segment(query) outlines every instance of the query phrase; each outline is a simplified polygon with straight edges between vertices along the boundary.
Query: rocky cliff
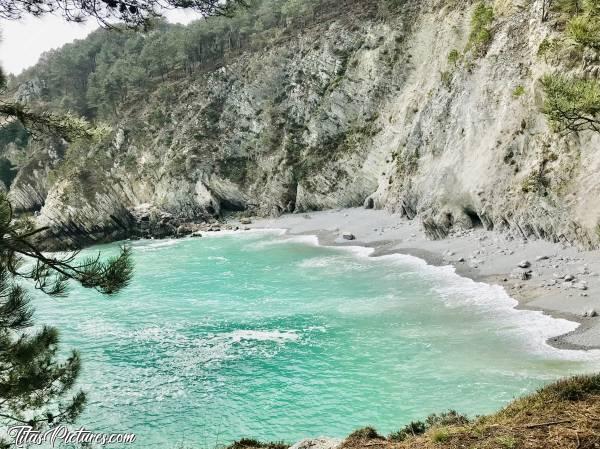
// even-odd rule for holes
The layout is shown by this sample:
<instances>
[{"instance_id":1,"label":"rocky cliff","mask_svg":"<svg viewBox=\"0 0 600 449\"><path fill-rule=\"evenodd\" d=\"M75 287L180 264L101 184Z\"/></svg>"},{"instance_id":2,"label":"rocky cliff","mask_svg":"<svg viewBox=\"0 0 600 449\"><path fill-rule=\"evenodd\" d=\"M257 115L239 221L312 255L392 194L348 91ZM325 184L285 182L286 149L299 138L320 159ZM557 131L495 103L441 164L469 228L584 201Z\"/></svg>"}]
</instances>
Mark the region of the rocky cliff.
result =
<instances>
[{"instance_id":1,"label":"rocky cliff","mask_svg":"<svg viewBox=\"0 0 600 449\"><path fill-rule=\"evenodd\" d=\"M47 226L67 244L112 240L131 235L145 221L146 229L173 230L180 222L206 220L237 210L255 216L353 206L387 208L420 220L431 238L443 238L454 229L481 226L588 247L597 246L600 236L600 134L592 131L564 134L553 132L541 110L544 96L539 80L544 74L567 68L551 65L538 55L541 42L559 32L551 20L542 21L544 0L496 0L489 30L490 38L475 51L471 46L474 3L458 0L408 0L393 14L381 15L365 12L367 2L339 2L339 10L320 21L285 35L260 49L242 52L213 67L167 79L145 96L128 95L117 108L111 138L99 145L65 149L39 142L30 143L27 159L10 188L11 199L22 211L35 211L39 223ZM595 52L571 70L588 77L598 77L599 56Z\"/></svg>"}]
</instances>

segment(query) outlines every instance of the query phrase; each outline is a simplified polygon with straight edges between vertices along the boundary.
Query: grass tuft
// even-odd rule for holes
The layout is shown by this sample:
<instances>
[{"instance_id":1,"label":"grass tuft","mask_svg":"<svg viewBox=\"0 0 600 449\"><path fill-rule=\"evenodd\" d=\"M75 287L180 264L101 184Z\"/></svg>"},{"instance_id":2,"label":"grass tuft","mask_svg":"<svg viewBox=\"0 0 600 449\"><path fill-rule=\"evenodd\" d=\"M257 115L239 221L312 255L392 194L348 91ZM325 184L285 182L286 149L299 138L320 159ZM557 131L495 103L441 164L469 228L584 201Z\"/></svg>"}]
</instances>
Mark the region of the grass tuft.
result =
<instances>
[{"instance_id":1,"label":"grass tuft","mask_svg":"<svg viewBox=\"0 0 600 449\"><path fill-rule=\"evenodd\" d=\"M366 441L376 439L385 439L383 436L379 435L373 427L368 426L363 428L358 429L353 432L348 436L347 440L356 441Z\"/></svg>"},{"instance_id":2,"label":"grass tuft","mask_svg":"<svg viewBox=\"0 0 600 449\"><path fill-rule=\"evenodd\" d=\"M236 441L227 447L227 449L289 449L290 445L283 442L263 442L253 439L244 438Z\"/></svg>"},{"instance_id":3,"label":"grass tuft","mask_svg":"<svg viewBox=\"0 0 600 449\"><path fill-rule=\"evenodd\" d=\"M514 98L518 98L525 94L525 90L524 86L520 85L519 85L514 89L512 94Z\"/></svg>"},{"instance_id":4,"label":"grass tuft","mask_svg":"<svg viewBox=\"0 0 600 449\"><path fill-rule=\"evenodd\" d=\"M502 448L511 449L513 449L517 447L517 439L511 436L497 436L495 440Z\"/></svg>"},{"instance_id":5,"label":"grass tuft","mask_svg":"<svg viewBox=\"0 0 600 449\"><path fill-rule=\"evenodd\" d=\"M432 431L431 436L431 440L435 443L443 443L449 440L450 436L448 429L444 428L437 428Z\"/></svg>"},{"instance_id":6,"label":"grass tuft","mask_svg":"<svg viewBox=\"0 0 600 449\"><path fill-rule=\"evenodd\" d=\"M581 401L592 395L600 395L600 375L588 375L586 376L577 376L562 380L542 390L557 395L559 399L570 401Z\"/></svg>"}]
</instances>

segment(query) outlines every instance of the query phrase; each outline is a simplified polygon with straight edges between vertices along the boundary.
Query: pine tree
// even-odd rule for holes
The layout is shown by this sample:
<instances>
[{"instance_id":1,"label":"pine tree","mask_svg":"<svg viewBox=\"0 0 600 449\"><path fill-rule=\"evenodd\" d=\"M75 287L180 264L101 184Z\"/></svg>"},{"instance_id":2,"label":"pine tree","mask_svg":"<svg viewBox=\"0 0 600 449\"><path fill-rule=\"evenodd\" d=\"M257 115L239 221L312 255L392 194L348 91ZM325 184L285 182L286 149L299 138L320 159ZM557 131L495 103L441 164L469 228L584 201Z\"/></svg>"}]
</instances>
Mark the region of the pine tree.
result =
<instances>
[{"instance_id":1,"label":"pine tree","mask_svg":"<svg viewBox=\"0 0 600 449\"><path fill-rule=\"evenodd\" d=\"M12 20L17 20L29 15L38 16L49 14L59 14L69 21L80 22L92 17L105 27L110 27L119 22L131 27L145 27L155 18L160 15L156 11L177 8L188 9L206 15L228 14L236 5L245 4L245 0L100 0L96 1L82 0L0 0L0 18Z\"/></svg>"},{"instance_id":2,"label":"pine tree","mask_svg":"<svg viewBox=\"0 0 600 449\"><path fill-rule=\"evenodd\" d=\"M0 421L7 425L26 424L36 429L73 422L83 410L86 398L83 392L71 393L80 371L80 359L77 352L72 352L63 362L57 358L59 339L57 328L45 326L40 330L33 331L33 313L27 293L15 280L24 279L31 281L35 287L52 296L64 295L70 281L74 281L87 288L93 288L104 294L114 294L127 286L132 277L133 267L129 250L124 248L118 256L104 260L99 256L78 261L77 251L65 256L47 255L38 249L31 239L44 228L34 230L27 220L14 219L10 203L2 191L0 195L0 257ZM27 256L29 268L24 268L23 256ZM6 441L0 441L0 447L8 445Z\"/></svg>"},{"instance_id":3,"label":"pine tree","mask_svg":"<svg viewBox=\"0 0 600 449\"><path fill-rule=\"evenodd\" d=\"M52 296L60 296L66 293L69 282L74 281L85 287L93 288L104 294L114 294L127 286L132 277L133 267L129 250L124 248L119 256L104 260L99 256L79 260L77 251L64 256L44 254L32 239L45 228L35 229L30 220L14 218L11 205L4 191L0 191L0 422L7 426L24 424L36 429L71 423L81 414L87 397L83 391L72 393L81 365L79 354L75 350L63 360L58 359L59 335L56 328L45 326L38 330L33 329L33 313L26 290L16 281L28 280L38 289ZM0 107L9 111L7 115L44 132L54 132L71 139L91 137L98 131L84 121L66 116L59 116L49 113L31 113L22 106L3 102ZM0 91L6 87L6 78L0 68ZM11 442L0 439L0 447L11 447ZM25 268L23 261L26 256L29 268Z\"/></svg>"},{"instance_id":4,"label":"pine tree","mask_svg":"<svg viewBox=\"0 0 600 449\"><path fill-rule=\"evenodd\" d=\"M60 424L72 423L82 411L86 398L82 391L69 396L80 370L80 359L77 352L73 352L62 362L58 361L57 356L59 339L57 330L49 326L35 332L31 332L33 311L29 304L29 299L23 288L15 284L11 275L4 265L0 265L0 418L6 425L25 424L37 429ZM0 441L0 446L8 447L8 442Z\"/></svg>"}]
</instances>

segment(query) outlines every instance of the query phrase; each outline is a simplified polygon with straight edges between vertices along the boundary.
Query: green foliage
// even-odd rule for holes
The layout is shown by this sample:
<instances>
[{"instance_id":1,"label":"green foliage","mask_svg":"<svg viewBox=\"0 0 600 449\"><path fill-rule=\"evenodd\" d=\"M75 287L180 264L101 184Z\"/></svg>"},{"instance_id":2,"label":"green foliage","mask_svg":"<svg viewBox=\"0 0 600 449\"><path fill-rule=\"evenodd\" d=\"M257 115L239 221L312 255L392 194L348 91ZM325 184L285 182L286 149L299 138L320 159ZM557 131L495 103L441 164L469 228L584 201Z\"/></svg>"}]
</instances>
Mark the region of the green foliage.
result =
<instances>
[{"instance_id":1,"label":"green foliage","mask_svg":"<svg viewBox=\"0 0 600 449\"><path fill-rule=\"evenodd\" d=\"M398 431L391 434L387 437L392 441L403 441L412 436L423 435L428 429L435 429L431 436L435 442L445 442L448 436L447 431L442 427L453 426L463 426L469 424L469 419L465 416L453 410L450 410L439 414L432 414L427 417L425 421L419 421L411 422Z\"/></svg>"},{"instance_id":2,"label":"green foliage","mask_svg":"<svg viewBox=\"0 0 600 449\"><path fill-rule=\"evenodd\" d=\"M537 56L542 57L543 57L547 56L550 51L551 51L553 39L544 38L538 47Z\"/></svg>"},{"instance_id":3,"label":"green foliage","mask_svg":"<svg viewBox=\"0 0 600 449\"><path fill-rule=\"evenodd\" d=\"M584 79L572 78L559 75L546 75L541 82L546 94L543 110L553 128L560 132L577 132L585 130L600 132L600 81L593 79ZM548 62L548 56L552 57L553 61L569 68L579 67L586 48L600 49L600 0L555 0L552 4L552 10L559 14L565 25L565 36L558 38L543 40L538 50L538 55L544 57Z\"/></svg>"},{"instance_id":4,"label":"green foliage","mask_svg":"<svg viewBox=\"0 0 600 449\"><path fill-rule=\"evenodd\" d=\"M441 72L440 73L440 77L442 84L446 89L450 90L452 81L453 73L450 71L443 71Z\"/></svg>"},{"instance_id":5,"label":"green foliage","mask_svg":"<svg viewBox=\"0 0 600 449\"><path fill-rule=\"evenodd\" d=\"M598 17L600 17L600 0L583 0L583 8L586 13L587 14L591 16Z\"/></svg>"},{"instance_id":6,"label":"green foliage","mask_svg":"<svg viewBox=\"0 0 600 449\"><path fill-rule=\"evenodd\" d=\"M451 67L449 70L441 71L440 74L441 83L446 89L450 90L451 88L454 71L458 65L461 58L461 56L457 49L454 49L449 52L447 59Z\"/></svg>"},{"instance_id":7,"label":"green foliage","mask_svg":"<svg viewBox=\"0 0 600 449\"><path fill-rule=\"evenodd\" d=\"M440 426L465 425L469 423L470 421L466 416L461 414L454 410L450 410L439 414L432 414L427 417L425 423L428 429L429 428Z\"/></svg>"},{"instance_id":8,"label":"green foliage","mask_svg":"<svg viewBox=\"0 0 600 449\"><path fill-rule=\"evenodd\" d=\"M253 439L244 438L238 441L236 441L227 447L227 449L286 449L291 446L282 442L263 442Z\"/></svg>"},{"instance_id":9,"label":"green foliage","mask_svg":"<svg viewBox=\"0 0 600 449\"><path fill-rule=\"evenodd\" d=\"M13 143L18 147L22 148L26 146L29 140L29 133L19 120L11 120L2 126L0 124L0 149L5 148L8 144Z\"/></svg>"},{"instance_id":10,"label":"green foliage","mask_svg":"<svg viewBox=\"0 0 600 449\"><path fill-rule=\"evenodd\" d=\"M559 75L546 75L541 82L546 95L543 110L551 124L557 131L574 132L589 130L600 132L600 82L596 80L589 80L570 78Z\"/></svg>"},{"instance_id":11,"label":"green foliage","mask_svg":"<svg viewBox=\"0 0 600 449\"><path fill-rule=\"evenodd\" d=\"M406 438L423 434L428 429L425 423L421 421L415 421L411 422L398 431L391 433L387 438L393 441L404 441Z\"/></svg>"},{"instance_id":12,"label":"green foliage","mask_svg":"<svg viewBox=\"0 0 600 449\"><path fill-rule=\"evenodd\" d=\"M516 86L512 93L512 95L514 98L518 98L525 94L525 90L524 86L520 85Z\"/></svg>"},{"instance_id":13,"label":"green foliage","mask_svg":"<svg viewBox=\"0 0 600 449\"><path fill-rule=\"evenodd\" d=\"M0 160L0 180L8 190L17 173L17 168L7 159L2 157Z\"/></svg>"},{"instance_id":14,"label":"green foliage","mask_svg":"<svg viewBox=\"0 0 600 449\"><path fill-rule=\"evenodd\" d=\"M585 399L590 396L600 394L600 377L599 373L594 375L583 375L565 379L542 389L540 392L548 392L556 396L560 399L568 401L580 401Z\"/></svg>"},{"instance_id":15,"label":"green foliage","mask_svg":"<svg viewBox=\"0 0 600 449\"><path fill-rule=\"evenodd\" d=\"M522 181L521 188L522 192L527 193L538 193L542 192L549 186L549 182L543 171L539 169L535 169Z\"/></svg>"},{"instance_id":16,"label":"green foliage","mask_svg":"<svg viewBox=\"0 0 600 449\"><path fill-rule=\"evenodd\" d=\"M107 27L113 27L117 24L123 23L132 28L147 28L152 19L166 9L183 8L192 10L205 16L216 15L226 15L232 12L239 4L246 5L246 1L240 0L138 0L133 1L121 0L107 0L99 1L77 0L30 0L24 1L0 0L0 19L17 20L22 19L28 16L40 17L49 14L61 15L66 21L81 22L89 18Z\"/></svg>"},{"instance_id":17,"label":"green foliage","mask_svg":"<svg viewBox=\"0 0 600 449\"><path fill-rule=\"evenodd\" d=\"M303 22L308 19L312 17L317 2L314 0L286 0L281 7L281 13L285 16L297 21Z\"/></svg>"},{"instance_id":18,"label":"green foliage","mask_svg":"<svg viewBox=\"0 0 600 449\"><path fill-rule=\"evenodd\" d=\"M582 8L582 0L553 0L551 4L551 8L553 12L557 13L563 18L570 18L581 12Z\"/></svg>"},{"instance_id":19,"label":"green foliage","mask_svg":"<svg viewBox=\"0 0 600 449\"><path fill-rule=\"evenodd\" d=\"M37 248L34 242L34 237L45 231L45 228L34 229L31 223L27 221L14 220L11 204L6 197L5 193L0 192L0 233L3 237L0 241L0 264L4 264L10 273L33 282L36 288L50 295L61 296L65 294L70 281L74 281L87 288L93 288L104 294L114 294L128 285L133 273L133 264L129 248L123 248L120 255L104 260L98 255L81 261L77 260L77 252L64 255L47 255ZM29 257L33 263L31 269L21 269L21 257Z\"/></svg>"},{"instance_id":20,"label":"green foliage","mask_svg":"<svg viewBox=\"0 0 600 449\"><path fill-rule=\"evenodd\" d=\"M488 6L483 2L479 2L475 7L471 19L471 29L468 40L467 49L472 51L478 55L482 55L486 50L493 37L491 25L492 25L494 18L493 6Z\"/></svg>"},{"instance_id":21,"label":"green foliage","mask_svg":"<svg viewBox=\"0 0 600 449\"><path fill-rule=\"evenodd\" d=\"M25 423L37 429L64 424L72 423L82 411L86 398L82 391L68 397L80 370L80 359L77 353L73 352L63 361L59 361L57 357L59 340L57 330L48 326L33 331L32 324L33 311L29 304L29 299L22 287L11 282L12 277L5 265L0 266L0 421L6 424ZM5 441L0 440L0 444L7 445Z\"/></svg>"},{"instance_id":22,"label":"green foliage","mask_svg":"<svg viewBox=\"0 0 600 449\"><path fill-rule=\"evenodd\" d=\"M62 256L45 254L34 244L34 237L45 229L33 229L32 223L26 219L14 219L11 206L4 192L0 194L0 296L0 422L6 425L27 424L37 429L72 423L81 413L86 401L86 395L80 391L71 396L81 365L78 353L73 351L63 362L58 359L59 349L58 331L54 328L45 326L34 330L32 320L33 312L24 289L14 281L19 278L32 281L35 288L54 296L64 295L69 281L76 281L84 287L93 288L105 294L113 294L125 287L131 279L133 267L129 250L125 249L117 256L102 261L99 256L76 262L77 253ZM25 268L22 263L25 256L31 264L33 268ZM7 442L0 440L0 446L6 447Z\"/></svg>"},{"instance_id":23,"label":"green foliage","mask_svg":"<svg viewBox=\"0 0 600 449\"><path fill-rule=\"evenodd\" d=\"M432 441L436 443L442 443L446 442L450 438L450 434L447 429L441 428L439 428L432 431L431 437Z\"/></svg>"},{"instance_id":24,"label":"green foliage","mask_svg":"<svg viewBox=\"0 0 600 449\"><path fill-rule=\"evenodd\" d=\"M559 20L565 23L566 32L566 36L574 43L583 47L600 48L600 0L554 0L552 3L552 10L559 15ZM562 46L570 45L568 40L563 40Z\"/></svg>"},{"instance_id":25,"label":"green foliage","mask_svg":"<svg viewBox=\"0 0 600 449\"><path fill-rule=\"evenodd\" d=\"M457 66L459 61L460 61L461 56L458 50L454 49L449 52L448 57L448 62L450 65Z\"/></svg>"},{"instance_id":26,"label":"green foliage","mask_svg":"<svg viewBox=\"0 0 600 449\"><path fill-rule=\"evenodd\" d=\"M240 8L232 12L230 17L212 17L194 22L186 26L169 24L161 20L154 20L151 30L143 35L126 29L117 33L101 30L91 33L87 38L49 52L37 64L18 77L17 83L35 79L44 87L40 98L51 110L67 112L90 119L97 118L108 122L119 118L120 106L130 101L141 101L167 80L174 80L197 73L218 68L243 51L262 50L276 42L285 33L296 31L320 22L325 17L329 17L331 5L327 0L252 0L250 8Z\"/></svg>"},{"instance_id":27,"label":"green foliage","mask_svg":"<svg viewBox=\"0 0 600 449\"><path fill-rule=\"evenodd\" d=\"M412 174L416 172L419 166L419 159L420 155L418 149L412 151L406 148L399 148L396 153L392 154L395 160L397 173L403 177Z\"/></svg>"},{"instance_id":28,"label":"green foliage","mask_svg":"<svg viewBox=\"0 0 600 449\"><path fill-rule=\"evenodd\" d=\"M563 44L560 39L553 39L545 38L540 44L537 52L537 56L543 58L547 61L549 57L556 55L563 48Z\"/></svg>"},{"instance_id":29,"label":"green foliage","mask_svg":"<svg viewBox=\"0 0 600 449\"><path fill-rule=\"evenodd\" d=\"M569 37L579 44L585 47L596 48L600 48L600 17L585 14L580 16L575 17L570 20L567 25L567 32Z\"/></svg>"},{"instance_id":30,"label":"green foliage","mask_svg":"<svg viewBox=\"0 0 600 449\"><path fill-rule=\"evenodd\" d=\"M372 427L368 426L363 428L358 429L351 433L348 437L349 440L358 440L360 441L376 439L383 439L383 437L377 433L377 431Z\"/></svg>"},{"instance_id":31,"label":"green foliage","mask_svg":"<svg viewBox=\"0 0 600 449\"><path fill-rule=\"evenodd\" d=\"M16 119L31 132L37 132L47 135L53 135L64 139L68 141L72 141L80 139L85 139L97 142L106 137L111 131L110 127L104 124L100 124L93 126L86 120L70 113L59 114L45 111L39 113L31 110L24 105L19 103L0 103L0 115L11 120Z\"/></svg>"}]
</instances>

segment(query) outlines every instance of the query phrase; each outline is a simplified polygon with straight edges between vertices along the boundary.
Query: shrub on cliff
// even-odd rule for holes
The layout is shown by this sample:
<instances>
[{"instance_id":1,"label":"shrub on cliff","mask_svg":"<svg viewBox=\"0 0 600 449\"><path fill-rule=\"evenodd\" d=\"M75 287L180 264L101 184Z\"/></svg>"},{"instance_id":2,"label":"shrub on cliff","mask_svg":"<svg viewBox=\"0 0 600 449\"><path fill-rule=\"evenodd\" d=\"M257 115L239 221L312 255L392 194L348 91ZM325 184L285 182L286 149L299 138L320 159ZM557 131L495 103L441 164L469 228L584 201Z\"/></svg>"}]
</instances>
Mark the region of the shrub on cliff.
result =
<instances>
[{"instance_id":1,"label":"shrub on cliff","mask_svg":"<svg viewBox=\"0 0 600 449\"><path fill-rule=\"evenodd\" d=\"M427 417L425 422L428 429L437 426L462 425L467 425L470 421L466 416L461 414L454 410L449 410L449 411L436 414L432 414Z\"/></svg>"},{"instance_id":2,"label":"shrub on cliff","mask_svg":"<svg viewBox=\"0 0 600 449\"><path fill-rule=\"evenodd\" d=\"M398 431L394 432L389 435L388 439L392 441L403 441L409 437L423 434L428 429L425 423L421 421L411 421L411 422Z\"/></svg>"},{"instance_id":3,"label":"shrub on cliff","mask_svg":"<svg viewBox=\"0 0 600 449\"><path fill-rule=\"evenodd\" d=\"M600 18L585 14L587 15L578 16L569 21L567 28L568 35L577 43L585 47L600 48Z\"/></svg>"},{"instance_id":4,"label":"shrub on cliff","mask_svg":"<svg viewBox=\"0 0 600 449\"><path fill-rule=\"evenodd\" d=\"M596 80L569 78L559 75L545 75L541 82L546 95L543 110L550 122L557 131L576 132L587 130L600 131L600 82Z\"/></svg>"},{"instance_id":5,"label":"shrub on cliff","mask_svg":"<svg viewBox=\"0 0 600 449\"><path fill-rule=\"evenodd\" d=\"M243 439L236 441L227 447L227 449L287 449L291 445L281 442L263 442L253 439L243 438Z\"/></svg>"},{"instance_id":6,"label":"shrub on cliff","mask_svg":"<svg viewBox=\"0 0 600 449\"><path fill-rule=\"evenodd\" d=\"M363 428L356 430L350 434L347 438L348 441L361 442L377 439L385 439L372 427L368 426Z\"/></svg>"},{"instance_id":7,"label":"shrub on cliff","mask_svg":"<svg viewBox=\"0 0 600 449\"><path fill-rule=\"evenodd\" d=\"M493 37L491 25L492 25L494 18L494 11L492 6L488 6L483 2L481 2L476 5L471 18L471 29L468 40L467 46L467 50L470 50L477 55L482 55L486 50Z\"/></svg>"}]
</instances>

